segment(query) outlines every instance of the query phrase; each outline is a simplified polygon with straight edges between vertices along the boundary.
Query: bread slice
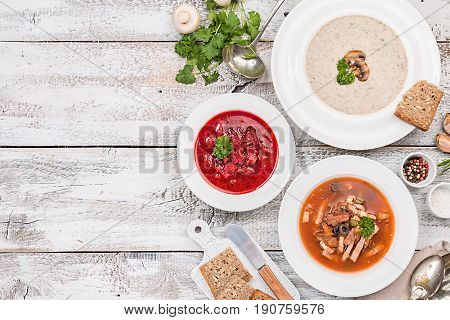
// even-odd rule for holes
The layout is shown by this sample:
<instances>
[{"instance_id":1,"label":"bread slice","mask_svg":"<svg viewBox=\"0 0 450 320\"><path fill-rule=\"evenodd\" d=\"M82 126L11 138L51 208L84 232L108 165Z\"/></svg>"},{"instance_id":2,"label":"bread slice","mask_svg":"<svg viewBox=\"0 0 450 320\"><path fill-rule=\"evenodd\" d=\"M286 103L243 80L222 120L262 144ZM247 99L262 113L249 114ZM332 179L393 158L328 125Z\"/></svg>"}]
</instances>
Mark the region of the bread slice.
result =
<instances>
[{"instance_id":1,"label":"bread slice","mask_svg":"<svg viewBox=\"0 0 450 320\"><path fill-rule=\"evenodd\" d=\"M234 276L228 282L225 288L217 295L216 300L249 300L256 290L244 280L240 277Z\"/></svg>"},{"instance_id":2,"label":"bread slice","mask_svg":"<svg viewBox=\"0 0 450 320\"><path fill-rule=\"evenodd\" d=\"M435 116L438 107L443 97L443 91L435 85L422 80L416 83L412 88L408 90L399 104L395 113L395 115L404 121L418 128L423 131L428 131L431 124Z\"/></svg>"},{"instance_id":3,"label":"bread slice","mask_svg":"<svg viewBox=\"0 0 450 320\"><path fill-rule=\"evenodd\" d=\"M252 276L244 267L239 259L235 254L231 248L228 248L222 252L211 260L206 263L199 268L211 291L211 292L215 299L219 294L227 285L232 277L237 277L247 282L251 280Z\"/></svg>"},{"instance_id":4,"label":"bread slice","mask_svg":"<svg viewBox=\"0 0 450 320\"><path fill-rule=\"evenodd\" d=\"M251 295L250 300L276 300L273 297L266 293L258 289L256 289L254 293Z\"/></svg>"}]
</instances>

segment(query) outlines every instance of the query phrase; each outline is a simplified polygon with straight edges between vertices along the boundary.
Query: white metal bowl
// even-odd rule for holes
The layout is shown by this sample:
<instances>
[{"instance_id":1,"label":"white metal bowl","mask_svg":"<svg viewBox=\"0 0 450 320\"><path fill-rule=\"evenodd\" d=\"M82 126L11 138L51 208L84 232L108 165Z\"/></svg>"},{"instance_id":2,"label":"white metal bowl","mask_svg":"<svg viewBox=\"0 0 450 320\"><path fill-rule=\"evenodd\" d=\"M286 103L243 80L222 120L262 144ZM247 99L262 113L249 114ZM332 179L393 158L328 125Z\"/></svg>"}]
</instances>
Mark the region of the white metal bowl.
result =
<instances>
[{"instance_id":1,"label":"white metal bowl","mask_svg":"<svg viewBox=\"0 0 450 320\"><path fill-rule=\"evenodd\" d=\"M196 108L187 119L184 126L179 135L177 153L179 170L185 182L191 191L204 202L218 209L234 212L245 211L259 208L272 200L281 192L288 182L294 169L295 161L295 146L293 134L286 120L276 108L266 101L260 98L246 94L231 93L217 96L203 103ZM252 192L243 194L233 194L225 193L213 187L203 178L196 165L194 153L195 142L201 128L212 118L221 113L234 110L242 110L253 114L261 118L272 128L278 143L279 157L273 175L261 186Z\"/></svg>"},{"instance_id":2,"label":"white metal bowl","mask_svg":"<svg viewBox=\"0 0 450 320\"><path fill-rule=\"evenodd\" d=\"M424 18L406 0L302 0L287 16L277 34L273 47L271 69L274 86L279 99L286 112L302 130L321 142L340 148L354 150L363 150L381 147L392 143L402 138L412 131L413 127L394 116L395 109L403 94L418 80L424 80L439 85L441 74L441 65L439 51L435 38ZM365 15L383 22L390 27L398 34L405 48L409 63L408 75L402 91L390 105L375 113L364 115L349 115L338 111L325 104L313 91L305 71L306 56L310 41L323 25L339 17L350 15Z\"/></svg>"},{"instance_id":3,"label":"white metal bowl","mask_svg":"<svg viewBox=\"0 0 450 320\"><path fill-rule=\"evenodd\" d=\"M415 251L418 235L418 222L417 211L413 200L407 188L394 173L381 164L363 157L349 156L339 156L323 160L311 166L294 180L286 192L281 205L278 224L280 240L284 254L294 270L305 282L319 290L332 295L344 297L353 297L367 295L380 290L387 286L400 276L408 265ZM299 230L300 222L300 211L304 200L317 185L332 178L350 176L366 180L376 186L387 198L393 210L395 218L395 233L393 241L389 250L383 259L371 267L357 272L347 273L335 271L322 265L309 255L302 242Z\"/></svg>"}]
</instances>

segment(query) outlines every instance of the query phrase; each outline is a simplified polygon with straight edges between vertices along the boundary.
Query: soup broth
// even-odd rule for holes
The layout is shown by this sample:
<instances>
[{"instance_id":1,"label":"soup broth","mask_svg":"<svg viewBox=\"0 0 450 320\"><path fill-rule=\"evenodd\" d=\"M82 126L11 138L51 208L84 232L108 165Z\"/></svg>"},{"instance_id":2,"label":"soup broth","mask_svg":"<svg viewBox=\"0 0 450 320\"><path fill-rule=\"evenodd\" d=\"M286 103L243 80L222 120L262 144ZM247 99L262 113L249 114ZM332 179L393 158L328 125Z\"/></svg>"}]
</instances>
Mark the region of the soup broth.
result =
<instances>
[{"instance_id":1,"label":"soup broth","mask_svg":"<svg viewBox=\"0 0 450 320\"><path fill-rule=\"evenodd\" d=\"M272 130L265 121L253 114L243 111L236 110L222 113L209 120L201 130L197 138L195 146L195 160L200 172L205 180L217 189L226 193L235 194L242 194L251 192L259 188L270 178L274 171L278 160L278 146L276 138ZM215 149L219 140L225 137L228 141L230 149L225 158L216 157Z\"/></svg>"},{"instance_id":2,"label":"soup broth","mask_svg":"<svg viewBox=\"0 0 450 320\"><path fill-rule=\"evenodd\" d=\"M313 90L324 103L337 110L349 114L369 114L380 110L389 105L400 93L406 80L408 72L408 61L405 49L400 39L394 30L382 22L367 16L352 15L338 18L329 22L319 30L312 40L307 51L306 66L306 72ZM370 78L364 82L356 81L349 85L341 85L336 82L337 62L350 50L360 50L367 54L366 62L370 68Z\"/></svg>"},{"instance_id":3,"label":"soup broth","mask_svg":"<svg viewBox=\"0 0 450 320\"><path fill-rule=\"evenodd\" d=\"M387 253L393 241L395 230L395 218L391 207L386 197L380 190L370 183L361 179L353 177L339 177L324 182L317 186L307 197L301 209L300 215L299 228L301 239L309 255L321 264L336 271L343 272L353 272L363 270L371 267L382 259Z\"/></svg>"}]
</instances>

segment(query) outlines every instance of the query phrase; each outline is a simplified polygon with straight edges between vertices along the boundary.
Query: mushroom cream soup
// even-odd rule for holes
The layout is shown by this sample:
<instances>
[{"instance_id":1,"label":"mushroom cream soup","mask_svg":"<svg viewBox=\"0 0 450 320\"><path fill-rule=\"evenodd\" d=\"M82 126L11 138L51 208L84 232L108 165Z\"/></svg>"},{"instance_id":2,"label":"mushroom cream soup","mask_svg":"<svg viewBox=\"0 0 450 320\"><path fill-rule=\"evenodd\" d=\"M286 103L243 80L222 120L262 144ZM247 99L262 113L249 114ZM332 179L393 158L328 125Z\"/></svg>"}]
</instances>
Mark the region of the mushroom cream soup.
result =
<instances>
[{"instance_id":1,"label":"mushroom cream soup","mask_svg":"<svg viewBox=\"0 0 450 320\"><path fill-rule=\"evenodd\" d=\"M404 46L395 32L382 22L366 16L345 16L331 21L321 28L313 38L308 49L306 60L306 72L313 90L323 102L339 111L349 114L366 114L375 112L389 105L400 93L407 77L408 69L408 62ZM337 67L340 60L345 61L349 66L349 71L354 80L348 84L339 84L337 80L338 71ZM354 58L361 56L361 60ZM352 57L357 60L347 59Z\"/></svg>"}]
</instances>

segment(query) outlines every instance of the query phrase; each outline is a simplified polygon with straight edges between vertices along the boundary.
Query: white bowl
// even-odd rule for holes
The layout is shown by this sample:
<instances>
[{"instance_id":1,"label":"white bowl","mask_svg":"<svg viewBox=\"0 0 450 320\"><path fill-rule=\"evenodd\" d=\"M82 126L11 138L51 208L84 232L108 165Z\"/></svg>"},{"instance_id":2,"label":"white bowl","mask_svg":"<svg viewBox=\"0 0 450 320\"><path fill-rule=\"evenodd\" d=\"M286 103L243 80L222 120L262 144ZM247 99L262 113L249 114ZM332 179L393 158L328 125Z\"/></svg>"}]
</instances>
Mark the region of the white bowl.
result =
<instances>
[{"instance_id":1,"label":"white bowl","mask_svg":"<svg viewBox=\"0 0 450 320\"><path fill-rule=\"evenodd\" d=\"M423 188L431 184L435 179L437 175L437 166L434 160L429 156L424 153L420 152L415 152L407 155L403 160L400 165L399 172L401 180L408 186L414 188ZM403 172L403 167L406 162L407 161L411 158L413 158L414 157L422 157L429 165L429 172L427 178L423 181L419 183L413 183L407 180L404 175Z\"/></svg>"},{"instance_id":2,"label":"white bowl","mask_svg":"<svg viewBox=\"0 0 450 320\"><path fill-rule=\"evenodd\" d=\"M427 199L427 204L429 209L436 217L444 219L450 219L450 217L448 216L443 216L438 213L433 207L431 201L432 194L439 188L446 188L450 189L450 183L444 182L436 185L432 188L428 194Z\"/></svg>"},{"instance_id":3,"label":"white bowl","mask_svg":"<svg viewBox=\"0 0 450 320\"><path fill-rule=\"evenodd\" d=\"M276 108L263 99L250 95L238 93L232 93L217 96L203 103L196 108L187 119L184 126L179 135L177 153L179 170L186 184L193 193L204 202L218 209L235 212L245 211L258 208L273 200L283 189L289 180L294 169L295 161L295 146L293 134L286 120ZM221 113L233 110L240 110L249 112L259 117L271 126L278 143L279 157L273 174L264 184L254 191L243 194L230 194L222 192L212 186L203 178L196 165L194 153L194 145L199 132L204 125L212 118Z\"/></svg>"},{"instance_id":4,"label":"white bowl","mask_svg":"<svg viewBox=\"0 0 450 320\"><path fill-rule=\"evenodd\" d=\"M321 291L332 295L344 297L353 297L367 295L380 290L387 286L398 278L408 265L415 251L418 235L418 222L417 211L413 200L407 188L394 173L379 163L362 157L350 156L339 156L323 160L309 167L307 171L299 175L289 187L283 199L280 210L278 223L280 240L285 256L292 267L299 276L310 285ZM358 272L346 273L334 271L322 265L309 255L302 242L299 230L300 210L304 200L317 185L327 180L341 176L353 176L370 182L383 192L392 207L395 218L395 233L393 241L389 250L383 259L371 267Z\"/></svg>"},{"instance_id":5,"label":"white bowl","mask_svg":"<svg viewBox=\"0 0 450 320\"><path fill-rule=\"evenodd\" d=\"M404 92L420 79L439 85L441 74L441 64L439 51L435 38L426 21L406 0L302 0L286 17L276 36L272 52L272 78L277 95L286 112L303 131L321 142L340 148L354 150L363 150L377 148L393 143L410 133L415 128L394 116L395 109ZM307 49L312 38L326 23L340 17L350 15L365 15L383 22L399 34L406 51L409 63L408 75L402 90L390 105L377 112L365 115L349 115L338 111L325 104L314 92L309 82L305 69Z\"/></svg>"}]
</instances>

